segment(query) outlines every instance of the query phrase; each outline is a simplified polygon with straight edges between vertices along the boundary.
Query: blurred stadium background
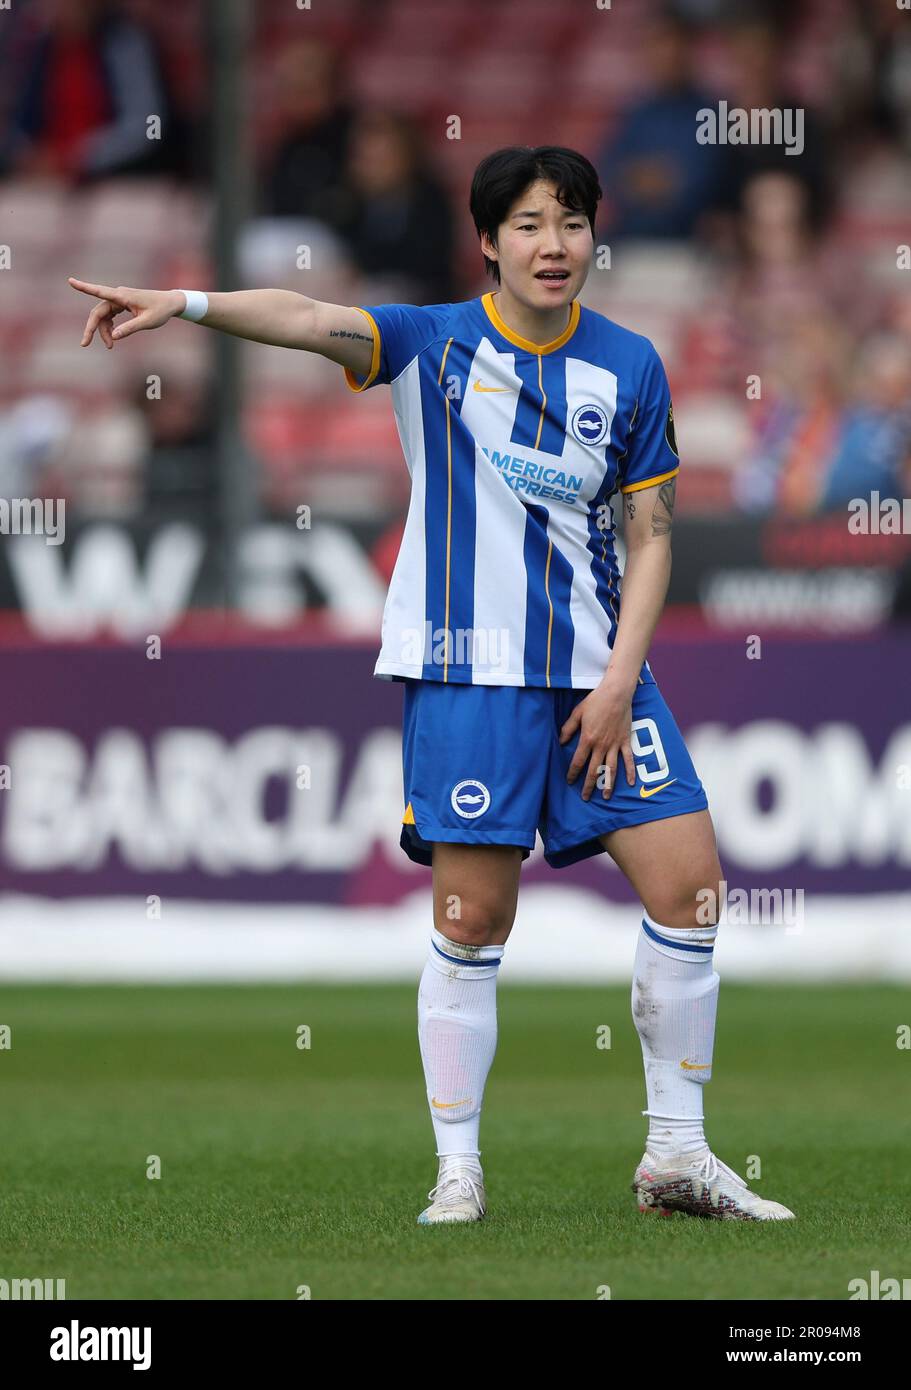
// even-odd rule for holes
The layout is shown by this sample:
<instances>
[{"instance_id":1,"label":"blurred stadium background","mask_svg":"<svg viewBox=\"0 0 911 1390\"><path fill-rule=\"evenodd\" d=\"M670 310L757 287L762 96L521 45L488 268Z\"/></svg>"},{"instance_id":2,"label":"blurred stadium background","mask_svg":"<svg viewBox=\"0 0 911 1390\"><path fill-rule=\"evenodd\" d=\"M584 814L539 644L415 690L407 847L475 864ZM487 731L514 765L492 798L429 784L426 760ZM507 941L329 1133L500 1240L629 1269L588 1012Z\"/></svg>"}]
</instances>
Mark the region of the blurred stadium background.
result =
<instances>
[{"instance_id":1,"label":"blurred stadium background","mask_svg":"<svg viewBox=\"0 0 911 1390\"><path fill-rule=\"evenodd\" d=\"M0 497L65 499L66 537L0 535L0 760L11 769L0 799L0 971L6 980L417 977L429 922L429 876L401 854L400 688L371 680L382 604L404 517L408 483L387 390L353 396L337 367L313 356L231 340L180 321L111 352L77 347L89 303L67 285L68 274L105 283L226 289L274 285L349 304L466 299L487 289L467 202L471 172L484 153L508 143L570 144L596 162L605 192L597 240L610 259L592 271L582 301L654 340L671 377L682 457L671 593L650 660L707 784L730 888L804 891L805 915L794 928L729 927L718 966L734 977L911 977L911 658L911 534L853 534L848 524L851 499L904 498L911 472L911 17L891 0L685 1L597 7L592 0L335 0L157 4L150 0L17 0L0 21ZM509 958L511 978L626 979L637 909L607 856L557 875L535 857L528 866ZM733 107L802 109L805 147L698 145L695 112L723 99ZM547 943L556 924L569 935L556 975Z\"/></svg>"}]
</instances>

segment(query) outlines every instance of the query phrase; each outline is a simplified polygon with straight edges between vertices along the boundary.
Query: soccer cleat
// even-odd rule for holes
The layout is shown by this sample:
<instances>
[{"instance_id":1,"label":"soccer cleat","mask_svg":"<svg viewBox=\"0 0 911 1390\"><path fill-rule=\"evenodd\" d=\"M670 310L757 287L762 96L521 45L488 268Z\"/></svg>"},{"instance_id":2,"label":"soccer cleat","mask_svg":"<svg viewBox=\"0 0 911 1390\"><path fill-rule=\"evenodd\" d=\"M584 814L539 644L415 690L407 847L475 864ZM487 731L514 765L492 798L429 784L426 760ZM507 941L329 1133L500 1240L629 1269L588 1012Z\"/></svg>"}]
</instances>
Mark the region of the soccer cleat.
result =
<instances>
[{"instance_id":1,"label":"soccer cleat","mask_svg":"<svg viewBox=\"0 0 911 1390\"><path fill-rule=\"evenodd\" d=\"M436 1224L480 1220L486 1212L486 1196L481 1167L478 1159L471 1155L442 1155L439 1167L438 1184L427 1194L432 1204L417 1217L418 1224Z\"/></svg>"},{"instance_id":2,"label":"soccer cleat","mask_svg":"<svg viewBox=\"0 0 911 1390\"><path fill-rule=\"evenodd\" d=\"M632 1188L637 1194L639 1211L668 1215L675 1211L724 1220L779 1220L796 1219L795 1214L782 1204L765 1199L750 1191L744 1180L706 1148L695 1155L656 1157L646 1151L635 1173Z\"/></svg>"}]
</instances>

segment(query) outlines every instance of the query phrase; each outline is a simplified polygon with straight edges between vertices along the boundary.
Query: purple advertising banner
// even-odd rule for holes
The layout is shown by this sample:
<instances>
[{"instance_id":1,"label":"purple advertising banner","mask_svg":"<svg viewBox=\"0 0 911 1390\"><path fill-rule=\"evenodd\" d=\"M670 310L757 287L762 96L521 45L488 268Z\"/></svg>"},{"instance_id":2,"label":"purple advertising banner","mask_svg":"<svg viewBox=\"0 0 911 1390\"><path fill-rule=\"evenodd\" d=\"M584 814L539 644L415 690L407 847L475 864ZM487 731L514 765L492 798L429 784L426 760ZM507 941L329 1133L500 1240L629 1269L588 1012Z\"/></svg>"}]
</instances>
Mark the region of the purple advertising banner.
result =
<instances>
[{"instance_id":1,"label":"purple advertising banner","mask_svg":"<svg viewBox=\"0 0 911 1390\"><path fill-rule=\"evenodd\" d=\"M56 897L115 894L261 902L390 903L430 881L429 870L412 865L398 845L403 808L400 735L402 686L372 678L375 646L253 645L218 646L167 642L159 659L148 659L145 646L27 646L0 650L0 890ZM911 890L911 641L901 630L848 641L791 637L668 636L656 639L648 659L707 789L727 882L732 889L771 886L848 894ZM617 900L630 900L631 892L606 854L558 872L544 863L539 848L522 872L525 880L593 888Z\"/></svg>"}]
</instances>

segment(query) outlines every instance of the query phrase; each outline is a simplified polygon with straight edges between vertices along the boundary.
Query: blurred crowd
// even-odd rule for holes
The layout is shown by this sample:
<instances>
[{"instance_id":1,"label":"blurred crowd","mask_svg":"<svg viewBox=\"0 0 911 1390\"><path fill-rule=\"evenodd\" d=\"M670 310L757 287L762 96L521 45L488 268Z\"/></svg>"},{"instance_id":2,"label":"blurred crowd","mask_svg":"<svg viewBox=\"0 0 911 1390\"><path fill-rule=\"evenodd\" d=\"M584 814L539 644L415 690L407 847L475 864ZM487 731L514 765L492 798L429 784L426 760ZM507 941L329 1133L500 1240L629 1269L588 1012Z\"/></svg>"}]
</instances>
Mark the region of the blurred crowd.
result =
<instances>
[{"instance_id":1,"label":"blurred crowd","mask_svg":"<svg viewBox=\"0 0 911 1390\"><path fill-rule=\"evenodd\" d=\"M693 242L712 263L711 288L699 309L727 390L746 397L748 430L740 466L731 471L731 503L739 509L806 517L878 490L882 498L900 498L911 490L911 268L908 247L894 238L911 209L911 28L896 5L871 3L828 8L836 33L819 30L829 81L814 105L806 104L800 154L782 144L698 145L691 136L700 110L718 105L719 91L700 80L697 53L703 30L680 10L655 15L643 53L649 76L648 92L625 112L599 157L607 203L605 239ZM725 36L732 80L723 93L730 108L772 110L802 106L804 97L787 82L789 43L800 6L776 24L773 10L732 25Z\"/></svg>"},{"instance_id":2,"label":"blurred crowd","mask_svg":"<svg viewBox=\"0 0 911 1390\"><path fill-rule=\"evenodd\" d=\"M911 91L911 14L889 0L685 0L637 5L631 78L584 87L587 4L532 8L564 35L557 67L576 33L578 67L552 76L553 93L524 118L504 110L487 124L475 114L471 142L446 141L440 134L450 107L445 49L433 49L442 65L419 101L409 87L422 51L415 27L455 22L448 5L338 0L338 30L283 29L267 0L257 7L251 69L254 180L250 223L241 249L244 284L303 285L288 248L308 244L319 270L317 297L345 302L440 302L470 297L487 289L467 210L467 179L475 158L503 143L566 143L582 148L599 169L604 193L596 241L610 247L612 271L591 276L585 302L655 339L670 372L683 451L694 472L682 506L714 512L813 516L871 492L902 498L911 485L911 251ZM210 178L204 7L185 0L180 28L150 0L33 0L0 17L0 178L17 188L55 184L87 198L121 180L206 192ZM54 408L34 386L0 396L0 494L41 472L88 514L203 514L213 497L211 380L189 371L162 408L145 398L144 372L120 383L109 453L80 424L79 396L60 389ZM346 471L364 474L389 451L389 429L345 391L338 372L312 374L318 396L309 413L287 368L256 367L264 387L251 406L247 434L262 463L264 504L276 513L298 500L301 476L318 476L342 498ZM742 110L800 108L804 114L801 152L776 144L699 144L696 114L722 100ZM405 39L396 83L393 53L375 82L365 81L373 38L397 23ZM503 65L555 63L552 52L535 52L535 24L528 22ZM367 489L371 505L400 506L404 480ZM484 45L486 9L464 3L476 37ZM190 273L186 254L158 263L160 276ZM74 351L85 303L70 305ZM55 264L46 274L89 274L88 267ZM15 320L0 300L0 338ZM325 392L332 391L333 427L325 422Z\"/></svg>"}]
</instances>

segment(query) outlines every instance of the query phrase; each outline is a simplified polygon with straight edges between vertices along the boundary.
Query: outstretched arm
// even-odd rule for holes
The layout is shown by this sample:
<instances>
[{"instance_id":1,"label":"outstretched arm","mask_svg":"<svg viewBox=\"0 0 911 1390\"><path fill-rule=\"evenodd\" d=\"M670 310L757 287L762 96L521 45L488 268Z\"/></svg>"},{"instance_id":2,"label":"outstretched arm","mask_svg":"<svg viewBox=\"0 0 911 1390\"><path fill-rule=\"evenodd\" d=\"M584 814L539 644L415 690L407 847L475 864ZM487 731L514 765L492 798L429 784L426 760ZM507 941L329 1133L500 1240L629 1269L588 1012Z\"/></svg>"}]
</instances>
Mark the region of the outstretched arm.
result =
<instances>
[{"instance_id":1,"label":"outstretched arm","mask_svg":"<svg viewBox=\"0 0 911 1390\"><path fill-rule=\"evenodd\" d=\"M373 351L373 337L366 316L356 308L322 302L289 290L263 289L231 292L215 292L208 295L208 313L199 321L203 325L257 342L316 352L360 375L369 373ZM123 286L111 287L68 278L74 288L101 301L89 313L80 346L89 346L96 331L108 349L135 332L159 327L186 308L186 297L180 289L154 290ZM132 315L115 326L114 321L124 313Z\"/></svg>"}]
</instances>

